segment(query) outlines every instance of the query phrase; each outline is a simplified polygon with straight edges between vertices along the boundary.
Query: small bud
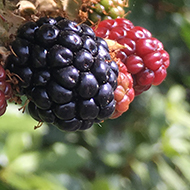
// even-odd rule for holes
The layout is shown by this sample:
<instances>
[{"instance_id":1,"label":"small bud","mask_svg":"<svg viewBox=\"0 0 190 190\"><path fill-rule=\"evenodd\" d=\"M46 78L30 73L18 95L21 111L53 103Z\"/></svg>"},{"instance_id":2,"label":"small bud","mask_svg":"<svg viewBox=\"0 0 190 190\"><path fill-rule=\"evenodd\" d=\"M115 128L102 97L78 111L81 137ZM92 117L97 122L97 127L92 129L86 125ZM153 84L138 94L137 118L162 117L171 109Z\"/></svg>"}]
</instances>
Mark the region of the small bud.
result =
<instances>
[{"instance_id":1,"label":"small bud","mask_svg":"<svg viewBox=\"0 0 190 190\"><path fill-rule=\"evenodd\" d=\"M35 4L38 10L41 11L53 11L57 9L58 9L57 3L53 0L36 0L36 3Z\"/></svg>"},{"instance_id":2,"label":"small bud","mask_svg":"<svg viewBox=\"0 0 190 190\"><path fill-rule=\"evenodd\" d=\"M31 15L35 13L36 12L36 8L34 4L29 1L21 0L23 1L18 2L17 4L18 10L21 16Z\"/></svg>"}]
</instances>

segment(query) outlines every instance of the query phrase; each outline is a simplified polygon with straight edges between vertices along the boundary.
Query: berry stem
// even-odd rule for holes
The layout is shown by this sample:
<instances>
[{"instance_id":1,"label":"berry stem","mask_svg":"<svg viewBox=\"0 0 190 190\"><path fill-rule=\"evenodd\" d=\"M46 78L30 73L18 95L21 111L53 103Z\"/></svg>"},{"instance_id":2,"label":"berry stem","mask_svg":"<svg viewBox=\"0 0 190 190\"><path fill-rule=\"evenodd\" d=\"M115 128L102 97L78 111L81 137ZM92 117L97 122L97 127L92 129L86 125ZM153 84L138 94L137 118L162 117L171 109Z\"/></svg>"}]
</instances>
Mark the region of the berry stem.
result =
<instances>
[{"instance_id":1,"label":"berry stem","mask_svg":"<svg viewBox=\"0 0 190 190\"><path fill-rule=\"evenodd\" d=\"M38 129L39 128L43 125L43 122L41 121L40 120L36 126L34 126L34 130Z\"/></svg>"},{"instance_id":2,"label":"berry stem","mask_svg":"<svg viewBox=\"0 0 190 190\"><path fill-rule=\"evenodd\" d=\"M24 113L26 109L26 107L29 103L30 101L31 100L27 99L24 104L24 105L17 110L21 111L22 109L22 113Z\"/></svg>"}]
</instances>

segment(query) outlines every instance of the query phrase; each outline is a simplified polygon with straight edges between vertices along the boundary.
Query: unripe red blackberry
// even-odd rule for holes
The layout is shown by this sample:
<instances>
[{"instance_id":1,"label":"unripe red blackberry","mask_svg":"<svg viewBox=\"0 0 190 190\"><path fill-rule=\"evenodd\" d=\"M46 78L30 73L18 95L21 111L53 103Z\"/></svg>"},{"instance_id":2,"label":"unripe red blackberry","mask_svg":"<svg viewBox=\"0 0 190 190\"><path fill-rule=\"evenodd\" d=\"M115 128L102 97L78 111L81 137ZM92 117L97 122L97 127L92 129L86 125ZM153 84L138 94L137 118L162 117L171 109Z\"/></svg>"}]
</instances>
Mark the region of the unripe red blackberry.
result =
<instances>
[{"instance_id":1,"label":"unripe red blackberry","mask_svg":"<svg viewBox=\"0 0 190 190\"><path fill-rule=\"evenodd\" d=\"M135 95L138 95L147 90L153 85L159 85L165 78L167 74L166 70L170 63L169 58L169 54L165 51L162 43L158 39L154 38L150 32L146 29L139 26L134 26L132 22L126 19L122 18L118 18L114 20L113 19L101 21L97 26L93 27L96 35L101 37L110 39L115 40L122 45L126 47L122 49L117 53L116 57L121 59L122 62L127 66L128 72L132 74L134 82L133 86L135 91Z\"/></svg>"},{"instance_id":2,"label":"unripe red blackberry","mask_svg":"<svg viewBox=\"0 0 190 190\"><path fill-rule=\"evenodd\" d=\"M30 114L36 121L51 123L57 126L59 129L72 131L79 130L84 130L92 126L94 122L99 122L110 117L115 109L116 103L114 99L114 91L117 86L118 66L111 58L107 44L102 38L96 37L92 29L85 24L78 24L65 18L50 18L44 17L35 22L27 22L18 29L16 39L12 42L11 47L12 52L8 57L6 63L6 69L18 76L18 84L20 95L25 94L30 101L28 108Z\"/></svg>"},{"instance_id":3,"label":"unripe red blackberry","mask_svg":"<svg viewBox=\"0 0 190 190\"><path fill-rule=\"evenodd\" d=\"M6 73L2 65L0 63L0 116L4 114L6 110L7 106L7 100L11 98L12 92L11 86L10 83L9 84L6 80Z\"/></svg>"},{"instance_id":4,"label":"unripe red blackberry","mask_svg":"<svg viewBox=\"0 0 190 190\"><path fill-rule=\"evenodd\" d=\"M117 87L114 92L114 96L116 103L116 107L114 112L110 118L113 119L114 119L120 116L129 109L129 105L133 100L135 95L133 87L133 80L131 75L127 70L126 66L119 60L118 59L117 65L118 63L119 71L119 75L117 79Z\"/></svg>"}]
</instances>

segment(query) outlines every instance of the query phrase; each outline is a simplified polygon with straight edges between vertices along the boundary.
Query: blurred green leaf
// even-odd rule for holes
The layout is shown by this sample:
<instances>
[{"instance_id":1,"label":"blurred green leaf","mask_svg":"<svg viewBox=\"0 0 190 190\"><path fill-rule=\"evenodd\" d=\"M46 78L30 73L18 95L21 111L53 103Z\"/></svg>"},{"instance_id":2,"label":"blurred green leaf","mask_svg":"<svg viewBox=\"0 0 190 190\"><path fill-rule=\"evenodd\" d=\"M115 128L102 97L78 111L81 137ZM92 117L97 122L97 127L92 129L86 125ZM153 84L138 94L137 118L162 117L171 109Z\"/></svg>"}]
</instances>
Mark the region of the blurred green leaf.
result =
<instances>
[{"instance_id":1,"label":"blurred green leaf","mask_svg":"<svg viewBox=\"0 0 190 190\"><path fill-rule=\"evenodd\" d=\"M173 155L184 154L189 154L190 152L190 141L188 140L189 138L190 132L189 128L179 125L172 125L163 133L162 140L162 147L165 154L169 156Z\"/></svg>"},{"instance_id":2,"label":"blurred green leaf","mask_svg":"<svg viewBox=\"0 0 190 190\"><path fill-rule=\"evenodd\" d=\"M138 161L137 159L134 159L131 164L131 166L133 170L141 179L142 183L147 183L150 179L148 168L148 165L147 167L146 163Z\"/></svg>"},{"instance_id":3,"label":"blurred green leaf","mask_svg":"<svg viewBox=\"0 0 190 190\"><path fill-rule=\"evenodd\" d=\"M32 153L28 153L22 154L16 159L8 165L8 170L9 170L14 173L25 174L35 172L39 166L39 153L35 152L30 152Z\"/></svg>"},{"instance_id":4,"label":"blurred green leaf","mask_svg":"<svg viewBox=\"0 0 190 190\"><path fill-rule=\"evenodd\" d=\"M52 148L54 148L46 151L42 151L39 156L40 156L39 159L40 163L39 164L39 171L58 172L62 172L62 171L66 172L76 170L80 167L86 162L89 157L89 153L85 148L78 146L67 145L60 143L55 143Z\"/></svg>"},{"instance_id":5,"label":"blurred green leaf","mask_svg":"<svg viewBox=\"0 0 190 190\"><path fill-rule=\"evenodd\" d=\"M107 180L105 179L96 179L92 184L92 190L110 190L109 184Z\"/></svg>"},{"instance_id":6,"label":"blurred green leaf","mask_svg":"<svg viewBox=\"0 0 190 190\"><path fill-rule=\"evenodd\" d=\"M156 162L158 169L159 172L163 180L167 185L168 183L168 187L172 189L186 189L186 187L187 187L185 182L181 177L181 176L176 173L172 167L170 167L170 165L161 157L160 156Z\"/></svg>"},{"instance_id":7,"label":"blurred green leaf","mask_svg":"<svg viewBox=\"0 0 190 190\"><path fill-rule=\"evenodd\" d=\"M123 162L123 160L121 156L117 154L113 153L109 153L105 154L105 155L103 159L106 164L111 167L120 167Z\"/></svg>"},{"instance_id":8,"label":"blurred green leaf","mask_svg":"<svg viewBox=\"0 0 190 190\"><path fill-rule=\"evenodd\" d=\"M190 113L188 112L189 106L185 101L186 92L185 91L184 87L178 85L171 87L171 88L168 93L167 97L168 97L167 107L166 109L167 119L171 122L175 123L179 123L185 126L190 127Z\"/></svg>"},{"instance_id":9,"label":"blurred green leaf","mask_svg":"<svg viewBox=\"0 0 190 190\"><path fill-rule=\"evenodd\" d=\"M185 155L181 154L183 155L176 156L172 159L173 163L177 166L188 181L189 186L190 184L190 174L189 176L190 170L190 159L189 155Z\"/></svg>"},{"instance_id":10,"label":"blurred green leaf","mask_svg":"<svg viewBox=\"0 0 190 190\"><path fill-rule=\"evenodd\" d=\"M135 156L140 160L145 161L151 160L153 157L161 152L160 145L158 144L154 144L142 143L136 148L135 152Z\"/></svg>"},{"instance_id":11,"label":"blurred green leaf","mask_svg":"<svg viewBox=\"0 0 190 190\"><path fill-rule=\"evenodd\" d=\"M42 129L34 130L34 126L38 125L36 124L38 123L27 114L24 114L20 111L18 111L19 106L17 106L13 104L9 104L7 110L3 116L4 117L0 117L0 124L1 122L0 131L1 133L6 132L27 132L25 131L31 132L36 134L40 133L38 132L43 130Z\"/></svg>"},{"instance_id":12,"label":"blurred green leaf","mask_svg":"<svg viewBox=\"0 0 190 190\"><path fill-rule=\"evenodd\" d=\"M189 49L190 49L190 34L189 36L190 30L190 23L186 21L184 21L184 23L181 28L181 34L182 38L186 44Z\"/></svg>"},{"instance_id":13,"label":"blurred green leaf","mask_svg":"<svg viewBox=\"0 0 190 190\"><path fill-rule=\"evenodd\" d=\"M3 178L10 184L20 190L55 190L53 189L60 190L67 190L65 187L57 183L59 182L57 181L54 183L47 178L46 178L43 176L39 176L34 174L28 175L22 175L14 173L12 173L6 172L8 173L4 173Z\"/></svg>"},{"instance_id":14,"label":"blurred green leaf","mask_svg":"<svg viewBox=\"0 0 190 190\"><path fill-rule=\"evenodd\" d=\"M25 145L24 134L25 133L20 133L16 132L18 133L12 133L8 135L6 139L6 143L4 147L4 151L8 157L9 161L11 162L13 160L23 152L27 145L27 142Z\"/></svg>"}]
</instances>

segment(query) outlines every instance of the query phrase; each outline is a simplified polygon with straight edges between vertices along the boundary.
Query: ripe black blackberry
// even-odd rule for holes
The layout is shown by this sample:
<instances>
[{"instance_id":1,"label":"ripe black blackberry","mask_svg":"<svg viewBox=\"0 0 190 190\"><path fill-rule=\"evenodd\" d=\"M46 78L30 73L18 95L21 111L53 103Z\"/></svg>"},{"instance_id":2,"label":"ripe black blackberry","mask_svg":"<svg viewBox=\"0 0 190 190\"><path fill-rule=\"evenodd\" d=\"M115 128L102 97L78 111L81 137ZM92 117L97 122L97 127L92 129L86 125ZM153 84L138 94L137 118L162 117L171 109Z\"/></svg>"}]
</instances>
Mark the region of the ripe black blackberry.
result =
<instances>
[{"instance_id":1,"label":"ripe black blackberry","mask_svg":"<svg viewBox=\"0 0 190 190\"><path fill-rule=\"evenodd\" d=\"M80 130L84 130L91 127L93 123L107 119L111 116L115 109L114 91L117 85L118 68L116 63L111 60L106 42L102 39L96 36L91 28L84 24L78 24L65 18L48 18L44 17L35 22L27 22L18 29L16 39L12 42L11 47L12 52L8 57L6 63L6 67L11 73L15 73L18 77L19 95L25 94L30 101L28 108L30 114L36 121L43 122L52 123L62 130L67 130L71 131Z\"/></svg>"}]
</instances>

